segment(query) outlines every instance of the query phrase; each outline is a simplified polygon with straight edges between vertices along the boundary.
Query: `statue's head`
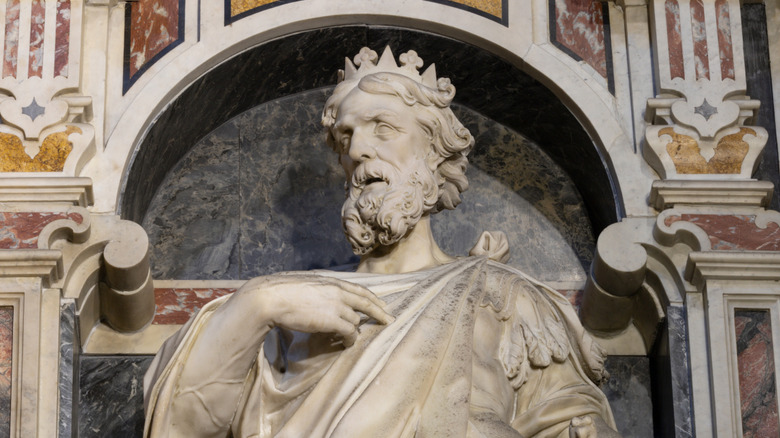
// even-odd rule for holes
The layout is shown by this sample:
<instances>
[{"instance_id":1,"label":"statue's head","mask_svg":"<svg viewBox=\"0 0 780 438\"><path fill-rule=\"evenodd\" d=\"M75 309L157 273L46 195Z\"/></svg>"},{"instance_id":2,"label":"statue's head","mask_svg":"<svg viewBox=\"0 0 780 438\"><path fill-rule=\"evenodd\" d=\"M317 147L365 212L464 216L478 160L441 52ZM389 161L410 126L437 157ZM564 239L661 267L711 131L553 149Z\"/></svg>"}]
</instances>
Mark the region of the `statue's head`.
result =
<instances>
[{"instance_id":1,"label":"statue's head","mask_svg":"<svg viewBox=\"0 0 780 438\"><path fill-rule=\"evenodd\" d=\"M456 91L447 78L437 78L433 64L421 76L417 70L424 64L413 50L400 55L401 68L397 64L388 46L377 63L378 55L372 50L364 47L351 63L348 58L340 83L326 103L322 123L328 130L328 143L338 154L347 176L347 198L342 209L342 219L345 232L355 252L360 255L367 254L379 245L392 245L406 236L423 215L454 208L460 203L460 193L469 187L466 175L467 155L475 142L470 133L457 119L449 107Z\"/></svg>"}]
</instances>

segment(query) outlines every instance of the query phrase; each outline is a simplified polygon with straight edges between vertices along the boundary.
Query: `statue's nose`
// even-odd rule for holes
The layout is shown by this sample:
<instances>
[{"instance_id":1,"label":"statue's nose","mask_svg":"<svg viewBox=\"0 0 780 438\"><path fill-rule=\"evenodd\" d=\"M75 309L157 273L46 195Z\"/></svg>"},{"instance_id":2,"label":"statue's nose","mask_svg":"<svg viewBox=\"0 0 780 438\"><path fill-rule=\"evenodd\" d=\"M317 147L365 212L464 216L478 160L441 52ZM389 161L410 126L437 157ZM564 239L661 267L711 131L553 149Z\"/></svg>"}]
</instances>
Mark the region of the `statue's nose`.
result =
<instances>
[{"instance_id":1,"label":"statue's nose","mask_svg":"<svg viewBox=\"0 0 780 438\"><path fill-rule=\"evenodd\" d=\"M376 154L375 145L371 142L369 137L356 130L353 134L350 141L349 156L354 162L358 163L375 158Z\"/></svg>"}]
</instances>

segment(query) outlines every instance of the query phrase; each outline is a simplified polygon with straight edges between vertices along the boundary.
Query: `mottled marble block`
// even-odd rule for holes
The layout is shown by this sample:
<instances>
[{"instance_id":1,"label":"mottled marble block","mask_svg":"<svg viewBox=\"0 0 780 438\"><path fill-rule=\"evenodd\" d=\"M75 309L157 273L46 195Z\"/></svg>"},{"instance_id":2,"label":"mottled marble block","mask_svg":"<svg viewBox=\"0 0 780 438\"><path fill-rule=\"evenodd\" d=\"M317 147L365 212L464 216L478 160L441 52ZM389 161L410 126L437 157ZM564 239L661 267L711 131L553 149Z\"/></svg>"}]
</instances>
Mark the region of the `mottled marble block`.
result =
<instances>
[{"instance_id":1,"label":"mottled marble block","mask_svg":"<svg viewBox=\"0 0 780 438\"><path fill-rule=\"evenodd\" d=\"M37 248L38 236L45 226L56 220L63 219L70 219L80 223L83 219L80 214L74 213L30 212L0 212L0 249L32 249Z\"/></svg>"},{"instance_id":2,"label":"mottled marble block","mask_svg":"<svg viewBox=\"0 0 780 438\"><path fill-rule=\"evenodd\" d=\"M769 437L780 436L780 424L778 420L778 408L776 386L776 380L770 312L766 310L759 310L737 309L734 316L737 341L737 359L739 378L739 389L742 418L743 437L750 438Z\"/></svg>"},{"instance_id":3,"label":"mottled marble block","mask_svg":"<svg viewBox=\"0 0 780 438\"><path fill-rule=\"evenodd\" d=\"M207 303L224 295L234 292L236 289L228 288L154 288L156 309L154 318L152 324L184 324Z\"/></svg>"},{"instance_id":4,"label":"mottled marble block","mask_svg":"<svg viewBox=\"0 0 780 438\"><path fill-rule=\"evenodd\" d=\"M654 437L652 396L651 391L650 362L647 357L625 356L610 356L605 363L605 367L610 374L610 378L601 388L607 397L614 415L618 430L624 437L645 438Z\"/></svg>"},{"instance_id":5,"label":"mottled marble block","mask_svg":"<svg viewBox=\"0 0 780 438\"><path fill-rule=\"evenodd\" d=\"M76 339L76 307L74 302L63 302L60 308L60 356L58 384L59 394L59 425L58 438L69 438L73 436L74 420L78 418L74 413L74 400L78 393L76 385L77 381L74 376L78 371L78 364L77 357L78 343Z\"/></svg>"},{"instance_id":6,"label":"mottled marble block","mask_svg":"<svg viewBox=\"0 0 780 438\"><path fill-rule=\"evenodd\" d=\"M335 154L327 148L319 119L330 89L318 89L269 102L244 113L218 128L191 149L165 178L142 222L153 246L152 266L155 279L243 279L282 271L318 269L350 269L357 261L343 235L339 210L344 200L344 176ZM456 105L455 112L476 138L476 146L470 155L469 190L463 194L463 202L456 210L443 212L432 219L433 232L443 249L454 255L466 255L484 230L506 232L512 254L509 264L547 281L583 281L594 250L594 238L582 199L567 174L533 143L518 133L467 108Z\"/></svg>"},{"instance_id":7,"label":"mottled marble block","mask_svg":"<svg viewBox=\"0 0 780 438\"><path fill-rule=\"evenodd\" d=\"M574 55L576 59L585 61L603 77L608 78L608 57L606 39L610 35L605 33L605 23L604 10L601 2L597 1L567 0L549 0L552 12L551 17L551 39L554 44L568 53Z\"/></svg>"},{"instance_id":8,"label":"mottled marble block","mask_svg":"<svg viewBox=\"0 0 780 438\"><path fill-rule=\"evenodd\" d=\"M11 404L12 386L13 334L14 307L8 306L0 306L0 436L10 436Z\"/></svg>"},{"instance_id":9,"label":"mottled marble block","mask_svg":"<svg viewBox=\"0 0 780 438\"><path fill-rule=\"evenodd\" d=\"M745 250L780 251L780 224L770 221L765 228L760 228L756 223L756 217L752 215L727 215L705 214L682 214L682 215L668 217L665 222L667 226L677 221L683 221L690 222L700 227L708 234L713 250Z\"/></svg>"},{"instance_id":10,"label":"mottled marble block","mask_svg":"<svg viewBox=\"0 0 780 438\"><path fill-rule=\"evenodd\" d=\"M144 423L143 400L143 377L152 360L152 356L93 356L81 355L80 360L80 391L78 427L79 438L137 438L142 436Z\"/></svg>"}]
</instances>

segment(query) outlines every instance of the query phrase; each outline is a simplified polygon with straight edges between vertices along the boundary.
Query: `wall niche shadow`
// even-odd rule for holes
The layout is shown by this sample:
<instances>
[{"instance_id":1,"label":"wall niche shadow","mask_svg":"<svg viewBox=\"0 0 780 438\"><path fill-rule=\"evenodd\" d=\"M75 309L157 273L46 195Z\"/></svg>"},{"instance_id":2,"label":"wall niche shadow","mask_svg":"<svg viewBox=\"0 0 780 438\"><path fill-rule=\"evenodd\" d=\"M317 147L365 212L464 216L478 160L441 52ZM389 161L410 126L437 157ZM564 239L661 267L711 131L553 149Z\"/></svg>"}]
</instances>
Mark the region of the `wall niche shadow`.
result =
<instances>
[{"instance_id":1,"label":"wall niche shadow","mask_svg":"<svg viewBox=\"0 0 780 438\"><path fill-rule=\"evenodd\" d=\"M322 106L333 89L329 87L296 94L259 105L229 120L195 145L172 169L158 189L142 222L153 246L152 261L154 278L193 279L242 279L280 271L348 267L357 261L341 232L340 207L344 200L344 177L336 156L324 143L325 134L319 123ZM442 247L453 255L465 256L484 230L502 230L508 235L513 256L508 263L538 278L555 281L583 281L595 243L582 200L567 174L532 142L512 130L463 106L455 107L456 113L477 139L468 173L470 188L463 196L463 203L456 210L443 212L433 218L434 232Z\"/></svg>"},{"instance_id":2,"label":"wall niche shadow","mask_svg":"<svg viewBox=\"0 0 780 438\"><path fill-rule=\"evenodd\" d=\"M458 89L455 103L520 134L535 144L567 174L579 192L595 235L608 225L617 221L623 206L619 204L618 189L609 169L609 163L563 103L541 83L504 60L480 48L445 37L415 30L377 26L344 26L307 31L264 43L232 57L209 71L186 88L160 115L136 148L123 181L118 210L123 217L140 223L147 214L153 197L170 170L179 163L193 146L227 121L260 104L283 97L335 84L337 70L343 67L344 56L353 56L363 45L378 49L390 44L397 55L409 49L415 49L426 62L435 62L440 75L451 78ZM218 234L231 236L238 231L222 223ZM305 129L302 123L296 123L290 129ZM582 248L575 245L574 251L581 258Z\"/></svg>"}]
</instances>

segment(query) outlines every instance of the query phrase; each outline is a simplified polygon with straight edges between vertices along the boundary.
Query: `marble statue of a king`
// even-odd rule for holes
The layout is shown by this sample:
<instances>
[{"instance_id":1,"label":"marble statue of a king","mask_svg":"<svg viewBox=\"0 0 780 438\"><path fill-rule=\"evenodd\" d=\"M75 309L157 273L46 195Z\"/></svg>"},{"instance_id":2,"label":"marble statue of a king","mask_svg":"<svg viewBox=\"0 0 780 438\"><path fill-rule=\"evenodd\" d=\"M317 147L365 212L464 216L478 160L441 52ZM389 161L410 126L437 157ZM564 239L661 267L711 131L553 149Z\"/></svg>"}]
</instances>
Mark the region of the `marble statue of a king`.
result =
<instances>
[{"instance_id":1,"label":"marble statue of a king","mask_svg":"<svg viewBox=\"0 0 780 438\"><path fill-rule=\"evenodd\" d=\"M562 296L503 263L509 254L504 235L485 233L469 257L453 258L442 251L431 236L431 214L456 207L466 186L466 157L475 141L449 108L456 91L447 78L437 78L433 65L420 75L421 60L413 50L400 56L400 68L388 48L379 59L375 51L365 48L347 66L323 113L329 144L338 154L348 182L347 198L342 208L343 228L355 252L362 257L356 272L289 272L252 279L231 296L210 302L160 349L145 378L146 437L531 437L616 436L613 418L605 397L595 384L605 378L603 351L584 330L570 304Z\"/></svg>"}]
</instances>

